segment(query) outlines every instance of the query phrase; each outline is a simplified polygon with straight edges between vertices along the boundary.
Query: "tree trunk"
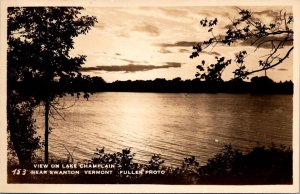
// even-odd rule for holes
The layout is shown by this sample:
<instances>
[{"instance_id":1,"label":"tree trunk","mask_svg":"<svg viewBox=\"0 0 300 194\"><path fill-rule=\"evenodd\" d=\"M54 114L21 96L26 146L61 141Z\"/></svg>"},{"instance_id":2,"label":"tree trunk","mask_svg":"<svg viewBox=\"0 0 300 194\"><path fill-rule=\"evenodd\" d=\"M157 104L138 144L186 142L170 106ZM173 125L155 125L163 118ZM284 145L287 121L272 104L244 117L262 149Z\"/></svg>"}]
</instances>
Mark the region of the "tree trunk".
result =
<instances>
[{"instance_id":1,"label":"tree trunk","mask_svg":"<svg viewBox=\"0 0 300 194\"><path fill-rule=\"evenodd\" d=\"M46 100L45 103L45 162L44 160L45 164L48 164L48 143L49 127L49 115L50 105L48 100Z\"/></svg>"}]
</instances>

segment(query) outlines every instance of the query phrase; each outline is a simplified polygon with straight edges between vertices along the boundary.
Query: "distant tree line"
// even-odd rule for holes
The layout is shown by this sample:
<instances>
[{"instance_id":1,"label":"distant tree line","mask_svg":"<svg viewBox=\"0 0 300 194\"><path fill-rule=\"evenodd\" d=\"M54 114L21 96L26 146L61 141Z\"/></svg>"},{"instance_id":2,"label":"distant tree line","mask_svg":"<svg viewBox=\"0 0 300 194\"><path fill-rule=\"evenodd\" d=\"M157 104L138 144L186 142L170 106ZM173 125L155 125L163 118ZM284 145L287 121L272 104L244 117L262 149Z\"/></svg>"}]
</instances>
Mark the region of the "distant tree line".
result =
<instances>
[{"instance_id":1,"label":"distant tree line","mask_svg":"<svg viewBox=\"0 0 300 194\"><path fill-rule=\"evenodd\" d=\"M201 81L200 79L196 78L192 80L183 80L178 77L171 80L167 80L162 78L158 78L154 80L139 80L133 81L129 80L125 81L116 81L111 83L107 83L100 77L90 77L87 79L81 79L74 83L73 87L76 87L78 91L85 89L91 92L158 92L185 93L253 93L276 94L293 94L293 85L292 81L288 81L282 82L277 83L265 76L260 77L253 77L250 82L243 81L242 79L236 79L229 81L216 82L206 81Z\"/></svg>"}]
</instances>

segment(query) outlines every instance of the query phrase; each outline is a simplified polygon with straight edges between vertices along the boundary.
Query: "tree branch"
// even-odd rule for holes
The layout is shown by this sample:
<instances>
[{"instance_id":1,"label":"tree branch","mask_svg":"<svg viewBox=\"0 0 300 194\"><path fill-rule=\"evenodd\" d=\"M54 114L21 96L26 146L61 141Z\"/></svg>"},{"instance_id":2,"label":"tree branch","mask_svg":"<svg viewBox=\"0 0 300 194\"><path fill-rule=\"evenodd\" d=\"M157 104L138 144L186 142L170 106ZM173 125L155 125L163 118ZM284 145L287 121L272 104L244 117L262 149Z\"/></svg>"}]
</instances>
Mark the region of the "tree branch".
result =
<instances>
[{"instance_id":1,"label":"tree branch","mask_svg":"<svg viewBox=\"0 0 300 194\"><path fill-rule=\"evenodd\" d=\"M288 58L288 57L290 53L293 49L295 47L291 47L284 57L282 58L276 63L267 67L266 67L256 70L246 73L247 76L251 74L266 70L274 67L280 64L287 58Z\"/></svg>"}]
</instances>

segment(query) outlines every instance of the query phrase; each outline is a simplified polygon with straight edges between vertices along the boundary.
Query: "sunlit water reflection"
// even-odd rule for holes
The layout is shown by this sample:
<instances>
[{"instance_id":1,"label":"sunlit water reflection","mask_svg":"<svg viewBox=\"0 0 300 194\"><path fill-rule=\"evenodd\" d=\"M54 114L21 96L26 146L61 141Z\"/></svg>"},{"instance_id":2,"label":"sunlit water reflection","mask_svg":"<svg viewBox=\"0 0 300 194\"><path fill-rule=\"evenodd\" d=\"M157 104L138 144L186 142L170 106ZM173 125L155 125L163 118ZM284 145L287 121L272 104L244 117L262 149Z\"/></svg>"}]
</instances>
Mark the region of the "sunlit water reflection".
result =
<instances>
[{"instance_id":1,"label":"sunlit water reflection","mask_svg":"<svg viewBox=\"0 0 300 194\"><path fill-rule=\"evenodd\" d=\"M64 146L70 151L74 150L75 160L90 159L96 147L104 147L109 152L121 151L121 149L131 147L136 156L137 161L142 162L149 161L151 155L155 153L160 154L165 160L167 164L178 165L185 156L194 155L203 163L213 156L222 149L224 144L231 144L236 148L246 151L257 145L283 144L288 146L292 146L292 95L261 95L239 94L194 94L150 93L126 93L110 92L94 94L89 100L79 99L74 106L63 112L66 120L52 119L51 124L53 130L50 135L49 150L53 156L67 158L67 152ZM42 111L38 110L37 124L40 128L39 134L42 134L43 126ZM71 105L74 101L74 97L66 97L60 101Z\"/></svg>"}]
</instances>

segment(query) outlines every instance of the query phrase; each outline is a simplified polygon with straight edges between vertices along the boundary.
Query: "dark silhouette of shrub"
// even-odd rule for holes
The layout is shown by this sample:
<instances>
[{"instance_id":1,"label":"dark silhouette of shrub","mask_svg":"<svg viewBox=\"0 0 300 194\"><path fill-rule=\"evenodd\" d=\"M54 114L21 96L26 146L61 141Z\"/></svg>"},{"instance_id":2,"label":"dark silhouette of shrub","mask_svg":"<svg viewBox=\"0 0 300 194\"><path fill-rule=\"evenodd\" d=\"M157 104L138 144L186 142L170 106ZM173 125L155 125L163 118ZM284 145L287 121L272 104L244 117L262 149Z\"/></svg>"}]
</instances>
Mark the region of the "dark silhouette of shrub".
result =
<instances>
[{"instance_id":1,"label":"dark silhouette of shrub","mask_svg":"<svg viewBox=\"0 0 300 194\"><path fill-rule=\"evenodd\" d=\"M217 154L214 158L210 159L206 165L201 167L198 169L199 175L199 183L218 184L273 184L292 184L292 150L283 146L277 147L273 144L273 145L267 148L263 146L256 147L248 153L244 154L238 150L233 149L231 145L226 145L222 153Z\"/></svg>"},{"instance_id":2,"label":"dark silhouette of shrub","mask_svg":"<svg viewBox=\"0 0 300 194\"><path fill-rule=\"evenodd\" d=\"M292 184L293 180L292 171L292 150L283 146L278 147L274 145L269 147L259 146L253 148L250 152L245 154L229 145L225 145L222 151L207 161L207 163L201 165L194 156L184 158L181 165L177 167L173 167L164 165L164 161L159 154L154 154L146 164L134 162L134 158L135 154L131 152L130 148L123 149L121 152L111 153L106 153L104 148L97 149L92 158L77 164L101 164L105 165L110 164L114 166L114 169L108 168L101 170L112 170L111 174L102 175L82 173L78 175L51 175L37 176L33 175L21 176L11 176L11 170L20 167L13 165L8 165L8 182L19 183L84 183L88 184L99 183L116 183L127 184L131 183L138 184L236 184ZM59 160L55 161L51 160L51 163L58 164L71 164L69 160ZM142 173L120 173L120 171L137 172ZM145 172L162 172L156 174ZM81 169L82 171L90 169ZM55 169L58 170L65 170L63 169Z\"/></svg>"}]
</instances>

